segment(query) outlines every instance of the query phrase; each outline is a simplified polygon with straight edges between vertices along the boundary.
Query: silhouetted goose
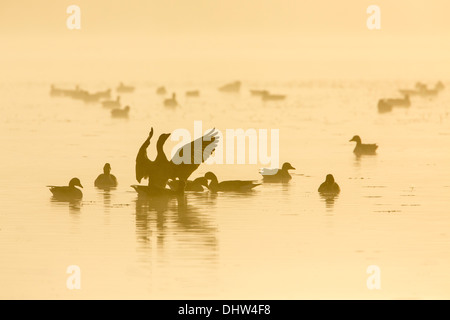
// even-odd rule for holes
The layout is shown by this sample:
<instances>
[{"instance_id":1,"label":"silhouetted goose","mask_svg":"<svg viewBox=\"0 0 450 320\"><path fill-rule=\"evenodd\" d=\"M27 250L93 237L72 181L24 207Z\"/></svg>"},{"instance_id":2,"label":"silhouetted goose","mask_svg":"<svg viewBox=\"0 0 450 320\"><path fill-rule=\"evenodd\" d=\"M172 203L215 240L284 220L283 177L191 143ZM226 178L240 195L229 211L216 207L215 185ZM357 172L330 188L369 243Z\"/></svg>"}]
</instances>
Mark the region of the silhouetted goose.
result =
<instances>
[{"instance_id":1,"label":"silhouetted goose","mask_svg":"<svg viewBox=\"0 0 450 320\"><path fill-rule=\"evenodd\" d=\"M157 145L157 156L155 161L149 161L146 150L150 144L150 140L153 134L153 127L148 137L141 147L136 158L136 178L139 182L143 178L149 178L149 185L153 185L163 189L169 179L175 180L177 178L186 182L190 175L198 168L200 164L207 160L218 144L218 132L214 129L203 136L179 148L174 155L172 160L168 161L163 149L163 146L170 134L164 134L160 135ZM185 154L186 150L190 154Z\"/></svg>"},{"instance_id":2,"label":"silhouetted goose","mask_svg":"<svg viewBox=\"0 0 450 320\"><path fill-rule=\"evenodd\" d=\"M222 92L235 93L239 92L240 91L241 83L240 81L237 81L221 86L218 90Z\"/></svg>"},{"instance_id":3,"label":"silhouetted goose","mask_svg":"<svg viewBox=\"0 0 450 320\"><path fill-rule=\"evenodd\" d=\"M121 81L119 85L116 89L117 92L124 93L129 93L134 91L135 89L136 88L132 86L128 86L124 85Z\"/></svg>"},{"instance_id":4,"label":"silhouetted goose","mask_svg":"<svg viewBox=\"0 0 450 320\"><path fill-rule=\"evenodd\" d=\"M358 155L362 155L366 154L368 155L375 154L378 147L376 144L362 144L361 139L358 135L355 135L350 141L349 139L350 143L352 141L356 142L356 146L353 152Z\"/></svg>"},{"instance_id":5,"label":"silhouetted goose","mask_svg":"<svg viewBox=\"0 0 450 320\"><path fill-rule=\"evenodd\" d=\"M263 101L272 101L283 100L287 97L285 95L273 94L272 94L267 91L265 91L261 96Z\"/></svg>"},{"instance_id":6,"label":"silhouetted goose","mask_svg":"<svg viewBox=\"0 0 450 320\"><path fill-rule=\"evenodd\" d=\"M286 182L293 178L291 176L288 171L289 170L295 170L295 169L289 162L285 162L282 166L282 168L280 169L275 169L261 168L260 173L263 177L264 182Z\"/></svg>"},{"instance_id":7,"label":"silhouetted goose","mask_svg":"<svg viewBox=\"0 0 450 320\"><path fill-rule=\"evenodd\" d=\"M102 102L103 107L114 108L120 108L121 106L120 100L120 96L118 96L117 95L116 100L106 100Z\"/></svg>"},{"instance_id":8,"label":"silhouetted goose","mask_svg":"<svg viewBox=\"0 0 450 320\"><path fill-rule=\"evenodd\" d=\"M381 113L391 112L393 108L394 107L385 100L387 99L380 99L377 106L378 108L378 112Z\"/></svg>"},{"instance_id":9,"label":"silhouetted goose","mask_svg":"<svg viewBox=\"0 0 450 320\"><path fill-rule=\"evenodd\" d=\"M103 188L116 187L118 183L116 177L110 173L111 171L111 167L109 163L106 163L103 168L103 173L99 175L96 179L94 183L95 186L99 188Z\"/></svg>"},{"instance_id":10,"label":"silhouetted goose","mask_svg":"<svg viewBox=\"0 0 450 320\"><path fill-rule=\"evenodd\" d=\"M196 90L192 91L187 91L186 94L187 97L199 97L200 95L200 91Z\"/></svg>"},{"instance_id":11,"label":"silhouetted goose","mask_svg":"<svg viewBox=\"0 0 450 320\"><path fill-rule=\"evenodd\" d=\"M266 90L250 90L251 95L254 96L258 96L262 97L264 95L268 93L268 91Z\"/></svg>"},{"instance_id":12,"label":"silhouetted goose","mask_svg":"<svg viewBox=\"0 0 450 320\"><path fill-rule=\"evenodd\" d=\"M329 174L326 177L326 181L322 183L318 189L318 192L323 193L331 193L336 194L340 192L340 188L338 184L336 183L334 178L333 175Z\"/></svg>"},{"instance_id":13,"label":"silhouetted goose","mask_svg":"<svg viewBox=\"0 0 450 320\"><path fill-rule=\"evenodd\" d=\"M187 180L185 184L185 191L191 191L200 192L204 191L204 190L203 186L207 188L208 188L208 180L204 177L199 177L192 181L193 180ZM171 189L175 191L179 190L181 180L170 180L169 179L168 184L170 188Z\"/></svg>"},{"instance_id":14,"label":"silhouetted goose","mask_svg":"<svg viewBox=\"0 0 450 320\"><path fill-rule=\"evenodd\" d=\"M211 192L215 192L224 191L222 192L231 191L242 192L249 191L260 184L256 183L251 180L232 180L219 182L215 174L211 172L207 172L204 177L208 180L212 180L211 181L208 186L208 188Z\"/></svg>"},{"instance_id":15,"label":"silhouetted goose","mask_svg":"<svg viewBox=\"0 0 450 320\"><path fill-rule=\"evenodd\" d=\"M55 199L67 201L74 200L82 199L83 195L81 190L75 187L77 186L83 188L79 179L78 178L74 178L72 179L71 179L68 186L48 186L53 195Z\"/></svg>"},{"instance_id":16,"label":"silhouetted goose","mask_svg":"<svg viewBox=\"0 0 450 320\"><path fill-rule=\"evenodd\" d=\"M131 107L127 106L125 108L121 109L115 109L111 110L111 113L112 117L117 118L128 118L129 112Z\"/></svg>"},{"instance_id":17,"label":"silhouetted goose","mask_svg":"<svg viewBox=\"0 0 450 320\"><path fill-rule=\"evenodd\" d=\"M158 87L156 91L157 94L160 95L165 95L167 92L166 88L163 86L162 87Z\"/></svg>"},{"instance_id":18,"label":"silhouetted goose","mask_svg":"<svg viewBox=\"0 0 450 320\"><path fill-rule=\"evenodd\" d=\"M411 104L410 100L409 95L405 95L403 99L385 99L385 102L390 105L394 107L409 107Z\"/></svg>"},{"instance_id":19,"label":"silhouetted goose","mask_svg":"<svg viewBox=\"0 0 450 320\"><path fill-rule=\"evenodd\" d=\"M176 99L176 95L174 92L172 95L172 98L166 99L164 101L164 106L169 107L174 107L178 106L178 103Z\"/></svg>"}]
</instances>

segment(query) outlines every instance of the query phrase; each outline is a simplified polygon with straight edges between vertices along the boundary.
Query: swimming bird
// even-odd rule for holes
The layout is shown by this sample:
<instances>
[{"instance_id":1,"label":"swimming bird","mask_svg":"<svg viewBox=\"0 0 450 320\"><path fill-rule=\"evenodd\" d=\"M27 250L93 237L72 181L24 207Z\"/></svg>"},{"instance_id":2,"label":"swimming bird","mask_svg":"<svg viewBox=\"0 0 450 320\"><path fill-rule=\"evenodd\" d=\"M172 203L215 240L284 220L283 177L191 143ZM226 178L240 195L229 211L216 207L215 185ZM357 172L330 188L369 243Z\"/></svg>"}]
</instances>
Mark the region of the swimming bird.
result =
<instances>
[{"instance_id":1,"label":"swimming bird","mask_svg":"<svg viewBox=\"0 0 450 320\"><path fill-rule=\"evenodd\" d=\"M336 183L334 178L333 175L329 174L326 177L326 178L325 182L322 183L318 189L318 192L323 193L332 193L336 194L340 192L340 188L338 184Z\"/></svg>"},{"instance_id":2,"label":"swimming bird","mask_svg":"<svg viewBox=\"0 0 450 320\"><path fill-rule=\"evenodd\" d=\"M128 86L124 85L121 81L119 85L116 89L117 92L124 93L129 93L134 91L135 89L136 88L132 86Z\"/></svg>"},{"instance_id":3,"label":"swimming bird","mask_svg":"<svg viewBox=\"0 0 450 320\"><path fill-rule=\"evenodd\" d=\"M193 180L187 180L185 186L185 191L191 191L200 192L204 191L204 190L203 186L207 188L208 186L208 180L204 177L199 177L192 181ZM180 180L171 180L171 178L168 182L169 188L175 191L180 189Z\"/></svg>"},{"instance_id":4,"label":"swimming bird","mask_svg":"<svg viewBox=\"0 0 450 320\"><path fill-rule=\"evenodd\" d=\"M234 81L236 82L229 83L220 87L218 90L222 92L235 93L239 92L240 91L241 83L240 81Z\"/></svg>"},{"instance_id":5,"label":"swimming bird","mask_svg":"<svg viewBox=\"0 0 450 320\"><path fill-rule=\"evenodd\" d=\"M103 107L112 108L120 108L121 106L120 100L120 96L118 96L117 95L116 100L106 100L102 102Z\"/></svg>"},{"instance_id":6,"label":"swimming bird","mask_svg":"<svg viewBox=\"0 0 450 320\"><path fill-rule=\"evenodd\" d=\"M68 186L48 186L53 195L54 198L60 200L66 201L82 199L83 195L81 190L75 187L78 187L76 186L83 188L79 179L78 178L74 178L72 179L71 179Z\"/></svg>"},{"instance_id":7,"label":"swimming bird","mask_svg":"<svg viewBox=\"0 0 450 320\"><path fill-rule=\"evenodd\" d=\"M186 94L187 97L199 97L200 95L200 91L196 90L192 90L194 91L187 91Z\"/></svg>"},{"instance_id":8,"label":"swimming bird","mask_svg":"<svg viewBox=\"0 0 450 320\"><path fill-rule=\"evenodd\" d=\"M408 94L406 94L403 99L385 99L386 103L394 107L409 107L411 104L410 98Z\"/></svg>"},{"instance_id":9,"label":"swimming bird","mask_svg":"<svg viewBox=\"0 0 450 320\"><path fill-rule=\"evenodd\" d=\"M272 101L283 100L287 97L284 95L276 94L272 94L267 91L266 91L262 93L261 97L263 101Z\"/></svg>"},{"instance_id":10,"label":"swimming bird","mask_svg":"<svg viewBox=\"0 0 450 320\"><path fill-rule=\"evenodd\" d=\"M208 180L212 180L211 181L208 186L208 188L211 192L228 191L232 191L243 192L248 191L261 184L255 182L251 180L230 180L226 181L218 182L217 176L211 172L207 172L204 177Z\"/></svg>"},{"instance_id":11,"label":"swimming bird","mask_svg":"<svg viewBox=\"0 0 450 320\"><path fill-rule=\"evenodd\" d=\"M280 169L274 169L262 168L259 172L263 177L263 181L266 182L286 182L292 179L291 175L289 174L288 170L295 170L295 169L289 162L285 162L282 166L282 168Z\"/></svg>"},{"instance_id":12,"label":"swimming bird","mask_svg":"<svg viewBox=\"0 0 450 320\"><path fill-rule=\"evenodd\" d=\"M156 91L157 94L160 95L165 95L167 92L166 88L163 86L162 87L158 87Z\"/></svg>"},{"instance_id":13,"label":"swimming bird","mask_svg":"<svg viewBox=\"0 0 450 320\"><path fill-rule=\"evenodd\" d=\"M381 113L385 113L390 112L392 111L393 107L390 103L387 102L387 99L380 99L377 106L378 108L378 112Z\"/></svg>"},{"instance_id":14,"label":"swimming bird","mask_svg":"<svg viewBox=\"0 0 450 320\"><path fill-rule=\"evenodd\" d=\"M213 129L201 137L179 148L169 162L164 152L163 147L170 134L161 134L157 143L157 158L153 161L149 160L146 150L150 144L150 140L153 135L153 127L148 137L142 145L136 158L136 179L140 182L142 178L149 178L149 185L164 189L169 179L175 180L177 178L185 183L189 177L203 162L207 160L218 145L218 132Z\"/></svg>"},{"instance_id":15,"label":"swimming bird","mask_svg":"<svg viewBox=\"0 0 450 320\"><path fill-rule=\"evenodd\" d=\"M174 92L172 95L172 98L165 99L164 102L164 106L169 107L174 107L178 106L178 103L176 99L176 95Z\"/></svg>"},{"instance_id":16,"label":"swimming bird","mask_svg":"<svg viewBox=\"0 0 450 320\"><path fill-rule=\"evenodd\" d=\"M378 146L377 144L362 144L361 139L358 135L355 135L350 141L349 139L350 143L352 141L356 142L356 144L355 148L353 152L358 155L362 155L364 154L368 155L372 155L376 153L376 148L377 150Z\"/></svg>"},{"instance_id":17,"label":"swimming bird","mask_svg":"<svg viewBox=\"0 0 450 320\"><path fill-rule=\"evenodd\" d=\"M131 107L127 106L125 108L121 109L115 109L111 110L111 116L115 118L128 118L129 112Z\"/></svg>"},{"instance_id":18,"label":"swimming bird","mask_svg":"<svg viewBox=\"0 0 450 320\"><path fill-rule=\"evenodd\" d=\"M103 188L116 187L118 184L116 177L110 173L111 171L111 167L109 163L106 163L103 168L103 173L99 175L96 179L94 183L95 186L99 188Z\"/></svg>"}]
</instances>

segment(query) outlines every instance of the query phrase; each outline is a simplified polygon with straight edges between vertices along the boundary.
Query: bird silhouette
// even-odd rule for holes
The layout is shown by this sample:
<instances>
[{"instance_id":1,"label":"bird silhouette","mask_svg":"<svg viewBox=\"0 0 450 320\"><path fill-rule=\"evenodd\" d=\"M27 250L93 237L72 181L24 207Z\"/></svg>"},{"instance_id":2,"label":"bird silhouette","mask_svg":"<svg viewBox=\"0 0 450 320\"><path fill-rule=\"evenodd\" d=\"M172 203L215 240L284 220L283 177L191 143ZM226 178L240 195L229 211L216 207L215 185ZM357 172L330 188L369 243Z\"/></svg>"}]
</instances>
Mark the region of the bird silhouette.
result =
<instances>
[{"instance_id":1,"label":"bird silhouette","mask_svg":"<svg viewBox=\"0 0 450 320\"><path fill-rule=\"evenodd\" d=\"M116 177L110 173L111 171L111 167L109 163L106 163L103 168L103 173L98 176L94 182L94 185L99 188L105 188L116 187L118 184Z\"/></svg>"},{"instance_id":2,"label":"bird silhouette","mask_svg":"<svg viewBox=\"0 0 450 320\"><path fill-rule=\"evenodd\" d=\"M288 170L295 170L295 169L289 162L285 162L282 166L282 168L280 169L273 169L263 168L259 171L260 173L263 177L263 181L266 182L286 182L292 179L291 175L289 174Z\"/></svg>"},{"instance_id":3,"label":"bird silhouette","mask_svg":"<svg viewBox=\"0 0 450 320\"><path fill-rule=\"evenodd\" d=\"M200 164L207 160L218 145L218 133L214 128L203 136L179 148L169 162L163 150L164 144L170 135L166 133L160 135L157 144L157 158L153 161L149 160L147 153L147 149L150 144L150 141L153 135L153 127L149 135L140 148L136 160L136 179L140 182L142 178L149 178L149 186L160 188L165 188L169 179L175 180L177 178L184 181L183 187L185 187L186 182L190 175L198 168Z\"/></svg>"},{"instance_id":4,"label":"bird silhouette","mask_svg":"<svg viewBox=\"0 0 450 320\"><path fill-rule=\"evenodd\" d=\"M231 180L219 182L217 176L211 172L207 172L204 177L208 180L212 181L208 184L208 188L211 192L228 191L233 191L242 192L249 191L260 184L256 183L251 180Z\"/></svg>"},{"instance_id":5,"label":"bird silhouette","mask_svg":"<svg viewBox=\"0 0 450 320\"><path fill-rule=\"evenodd\" d=\"M362 144L361 138L357 135L356 135L350 140L348 141L352 142L353 141L357 143L353 152L357 155L372 155L376 153L376 148L377 150L378 146L377 144Z\"/></svg>"},{"instance_id":6,"label":"bird silhouette","mask_svg":"<svg viewBox=\"0 0 450 320\"><path fill-rule=\"evenodd\" d=\"M54 198L60 200L66 201L82 199L83 195L81 190L75 187L78 187L76 186L83 188L79 179L77 178L72 178L70 181L68 186L48 186L53 195Z\"/></svg>"},{"instance_id":7,"label":"bird silhouette","mask_svg":"<svg viewBox=\"0 0 450 320\"><path fill-rule=\"evenodd\" d=\"M325 182L322 183L318 189L318 192L323 193L331 193L336 194L340 192L340 188L338 184L336 183L334 178L332 174L328 174L326 177L326 178Z\"/></svg>"}]
</instances>

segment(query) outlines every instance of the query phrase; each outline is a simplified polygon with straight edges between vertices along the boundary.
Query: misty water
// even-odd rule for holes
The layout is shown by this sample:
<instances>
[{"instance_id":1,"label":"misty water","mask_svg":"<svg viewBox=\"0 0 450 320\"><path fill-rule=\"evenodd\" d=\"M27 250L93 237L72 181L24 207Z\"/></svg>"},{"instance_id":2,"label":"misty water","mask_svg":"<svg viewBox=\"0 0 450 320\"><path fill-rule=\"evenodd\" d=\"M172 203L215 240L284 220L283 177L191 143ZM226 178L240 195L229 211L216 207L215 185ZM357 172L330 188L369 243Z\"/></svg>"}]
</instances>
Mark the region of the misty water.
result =
<instances>
[{"instance_id":1,"label":"misty water","mask_svg":"<svg viewBox=\"0 0 450 320\"><path fill-rule=\"evenodd\" d=\"M267 299L334 298L449 298L450 236L450 151L449 82L439 95L431 98L413 97L411 108L398 108L389 113L379 114L376 107L379 97L400 97L397 89L412 87L417 79L401 81L307 81L273 82L244 81L239 95L218 92L217 88L225 82L219 81L157 83L153 81L125 82L137 86L134 93L122 94L122 104L131 106L129 119L112 119L109 110L96 103L88 104L65 97L50 97L50 82L0 82L0 140L2 158L0 204L0 298L34 298ZM224 132L228 129L280 129L280 165L287 160L296 168L289 184L262 184L249 193L185 193L184 201L157 199L141 200L129 185L136 184L134 169L136 154L152 126L156 132L148 151L151 159L155 157L157 136L183 127L193 133L196 120L202 120L203 130L214 127ZM213 170L220 180L241 179L260 180L259 164L201 164L191 179ZM46 185L66 185L73 176L81 179L84 196L80 203L54 202ZM96 189L93 183L107 161L120 184L116 189L108 191ZM364 143L378 143L378 155L357 157L353 154L354 143L348 141L355 135L360 135ZM118 81L54 83L59 87L72 89L77 85L89 91L116 88ZM342 189L336 198L322 198L316 190L330 172ZM160 84L177 93L180 107L173 110L165 108L155 91ZM250 95L249 89L267 89L287 96L286 100L267 102ZM373 264L381 269L381 290L368 290L366 269ZM66 286L69 265L79 266L81 271L81 290L69 290ZM200 98L185 98L186 90L201 90ZM178 143L169 139L166 144L166 155Z\"/></svg>"}]
</instances>

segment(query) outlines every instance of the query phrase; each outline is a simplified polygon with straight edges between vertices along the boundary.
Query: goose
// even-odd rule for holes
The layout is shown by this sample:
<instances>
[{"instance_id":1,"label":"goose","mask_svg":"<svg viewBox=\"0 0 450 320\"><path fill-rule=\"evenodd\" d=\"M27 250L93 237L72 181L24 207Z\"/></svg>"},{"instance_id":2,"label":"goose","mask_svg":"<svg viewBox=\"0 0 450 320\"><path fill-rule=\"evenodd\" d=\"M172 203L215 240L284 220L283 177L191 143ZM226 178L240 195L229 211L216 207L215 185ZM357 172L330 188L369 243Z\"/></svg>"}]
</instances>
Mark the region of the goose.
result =
<instances>
[{"instance_id":1,"label":"goose","mask_svg":"<svg viewBox=\"0 0 450 320\"><path fill-rule=\"evenodd\" d=\"M211 180L207 188L212 192L227 191L233 191L242 192L249 191L260 184L256 183L251 180L235 180L223 181L219 183L216 175L211 172L207 172L204 176L207 180Z\"/></svg>"},{"instance_id":2,"label":"goose","mask_svg":"<svg viewBox=\"0 0 450 320\"><path fill-rule=\"evenodd\" d=\"M192 181L193 180L187 180L185 186L185 191L191 191L200 192L204 191L204 190L203 186L208 187L208 180L204 177L199 177ZM170 189L175 190L173 191L179 190L180 182L180 180L169 180L168 183Z\"/></svg>"},{"instance_id":3,"label":"goose","mask_svg":"<svg viewBox=\"0 0 450 320\"><path fill-rule=\"evenodd\" d=\"M403 99L385 99L385 102L390 105L394 107L398 106L399 107L409 107L411 104L410 98L408 94L406 94Z\"/></svg>"},{"instance_id":4,"label":"goose","mask_svg":"<svg viewBox=\"0 0 450 320\"><path fill-rule=\"evenodd\" d=\"M393 108L393 106L389 103L388 103L386 99L380 99L377 106L378 108L378 112L380 113L384 113L391 112Z\"/></svg>"},{"instance_id":5,"label":"goose","mask_svg":"<svg viewBox=\"0 0 450 320\"><path fill-rule=\"evenodd\" d=\"M239 92L240 91L241 83L240 81L234 81L236 82L229 83L220 87L218 90L222 92L235 93Z\"/></svg>"},{"instance_id":6,"label":"goose","mask_svg":"<svg viewBox=\"0 0 450 320\"><path fill-rule=\"evenodd\" d=\"M128 86L124 85L121 81L119 85L116 89L117 92L124 93L129 93L134 91L135 89L136 88L132 86Z\"/></svg>"},{"instance_id":7,"label":"goose","mask_svg":"<svg viewBox=\"0 0 450 320\"><path fill-rule=\"evenodd\" d=\"M163 86L162 87L158 87L156 91L157 94L160 95L165 95L167 92L166 88Z\"/></svg>"},{"instance_id":8,"label":"goose","mask_svg":"<svg viewBox=\"0 0 450 320\"><path fill-rule=\"evenodd\" d=\"M111 110L111 116L115 118L128 118L129 112L131 107L127 106L125 108L121 109L115 109Z\"/></svg>"},{"instance_id":9,"label":"goose","mask_svg":"<svg viewBox=\"0 0 450 320\"><path fill-rule=\"evenodd\" d=\"M338 184L336 183L334 178L332 174L328 174L326 177L326 178L325 182L322 183L318 189L318 192L323 193L331 193L336 194L340 192L340 188Z\"/></svg>"},{"instance_id":10,"label":"goose","mask_svg":"<svg viewBox=\"0 0 450 320\"><path fill-rule=\"evenodd\" d=\"M149 160L147 153L147 149L150 144L150 141L153 135L153 128L152 128L147 139L143 143L138 152L136 159L136 178L139 183L142 178L149 178L149 185L159 188L165 188L169 179L175 180L177 178L184 182L183 187L191 174L205 161L206 161L218 145L218 132L214 129L210 130L207 134L179 148L169 162L164 152L163 147L170 134L161 134L157 143L157 158L153 161ZM190 153L185 153L186 150Z\"/></svg>"},{"instance_id":11,"label":"goose","mask_svg":"<svg viewBox=\"0 0 450 320\"><path fill-rule=\"evenodd\" d=\"M73 200L82 199L83 195L81 190L75 187L78 187L76 186L83 188L79 179L77 178L72 178L70 181L68 186L48 186L53 195L54 198L59 200L68 201Z\"/></svg>"},{"instance_id":12,"label":"goose","mask_svg":"<svg viewBox=\"0 0 450 320\"><path fill-rule=\"evenodd\" d=\"M120 100L120 96L118 96L117 95L116 100L106 100L102 102L103 107L112 108L120 108L121 106Z\"/></svg>"},{"instance_id":13,"label":"goose","mask_svg":"<svg viewBox=\"0 0 450 320\"><path fill-rule=\"evenodd\" d=\"M280 169L274 169L262 168L259 172L263 177L263 181L266 182L286 182L292 179L291 175L289 174L288 170L295 170L295 169L289 162L285 162L282 166L282 168Z\"/></svg>"},{"instance_id":14,"label":"goose","mask_svg":"<svg viewBox=\"0 0 450 320\"><path fill-rule=\"evenodd\" d=\"M261 96L263 101L272 101L283 100L287 97L285 95L273 94L272 94L267 91L264 91Z\"/></svg>"},{"instance_id":15,"label":"goose","mask_svg":"<svg viewBox=\"0 0 450 320\"><path fill-rule=\"evenodd\" d=\"M251 95L254 96L259 96L261 97L267 93L269 92L266 90L250 90Z\"/></svg>"},{"instance_id":16,"label":"goose","mask_svg":"<svg viewBox=\"0 0 450 320\"><path fill-rule=\"evenodd\" d=\"M350 143L352 141L356 142L356 144L355 148L353 152L358 155L360 155L367 154L367 155L371 154L375 154L378 147L378 145L374 144L362 144L361 139L358 135L355 135L350 141L349 139Z\"/></svg>"},{"instance_id":17,"label":"goose","mask_svg":"<svg viewBox=\"0 0 450 320\"><path fill-rule=\"evenodd\" d=\"M176 95L174 92L172 95L172 98L165 99L164 102L164 106L169 107L174 107L178 106L178 103L176 99Z\"/></svg>"},{"instance_id":18,"label":"goose","mask_svg":"<svg viewBox=\"0 0 450 320\"><path fill-rule=\"evenodd\" d=\"M102 188L116 187L118 184L116 177L110 173L111 171L111 167L109 163L106 163L103 168L103 173L99 175L96 179L94 183L95 187Z\"/></svg>"},{"instance_id":19,"label":"goose","mask_svg":"<svg viewBox=\"0 0 450 320\"><path fill-rule=\"evenodd\" d=\"M187 91L186 94L187 97L199 97L200 95L200 91L196 90L192 90L194 91Z\"/></svg>"}]
</instances>

